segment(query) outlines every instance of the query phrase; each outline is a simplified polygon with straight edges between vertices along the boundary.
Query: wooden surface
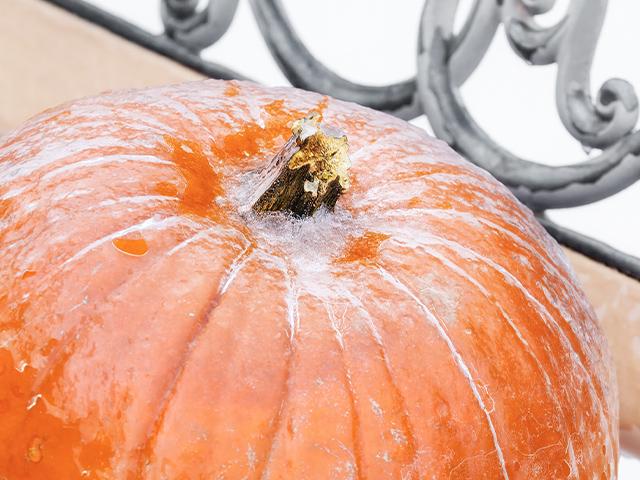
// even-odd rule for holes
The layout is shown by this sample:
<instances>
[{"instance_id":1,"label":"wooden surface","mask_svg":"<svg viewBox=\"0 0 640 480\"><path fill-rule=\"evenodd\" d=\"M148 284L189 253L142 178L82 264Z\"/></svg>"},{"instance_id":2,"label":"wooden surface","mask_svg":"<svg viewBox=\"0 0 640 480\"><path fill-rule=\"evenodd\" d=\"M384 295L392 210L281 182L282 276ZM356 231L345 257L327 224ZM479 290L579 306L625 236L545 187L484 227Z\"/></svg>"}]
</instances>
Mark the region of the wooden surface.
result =
<instances>
[{"instance_id":1,"label":"wooden surface","mask_svg":"<svg viewBox=\"0 0 640 480\"><path fill-rule=\"evenodd\" d=\"M179 82L201 78L199 74L177 64L170 60L128 42L63 10L39 0L3 0L0 18L0 62L2 69L0 76L0 134L18 125L31 116L47 108L71 99L99 93L106 90L148 86Z\"/></svg>"}]
</instances>

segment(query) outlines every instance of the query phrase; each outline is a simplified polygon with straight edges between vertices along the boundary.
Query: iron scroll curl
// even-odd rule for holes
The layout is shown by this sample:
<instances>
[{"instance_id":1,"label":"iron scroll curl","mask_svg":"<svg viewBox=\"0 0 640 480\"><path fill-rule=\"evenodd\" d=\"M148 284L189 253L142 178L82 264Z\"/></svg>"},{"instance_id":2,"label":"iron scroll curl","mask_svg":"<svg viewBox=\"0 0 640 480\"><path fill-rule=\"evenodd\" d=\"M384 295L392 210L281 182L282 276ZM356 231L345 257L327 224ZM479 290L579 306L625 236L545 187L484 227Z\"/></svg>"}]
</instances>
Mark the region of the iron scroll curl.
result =
<instances>
[{"instance_id":1,"label":"iron scroll curl","mask_svg":"<svg viewBox=\"0 0 640 480\"><path fill-rule=\"evenodd\" d=\"M451 50L457 42L452 30L458 0L428 0L423 11L418 62L418 91L423 106L436 135L444 139L469 160L486 169L512 189L519 199L536 211L577 206L597 201L619 192L640 178L640 133L632 130L638 118L638 100L630 84L618 79L607 81L600 90L597 101L593 104L589 91L589 72L604 14L603 1L573 0L566 17L555 26L543 28L535 24L535 14L546 12L555 2L536 0L505 0L501 7L494 0L477 0L492 6L500 16L510 43L519 55L534 65L558 63L558 75L556 93L558 112L569 133L586 147L604 148L602 153L577 164L561 166L549 166L520 158L500 146L483 131L466 108L458 90L459 84L452 75L450 66ZM589 17L592 30L584 29L583 17Z\"/></svg>"}]
</instances>

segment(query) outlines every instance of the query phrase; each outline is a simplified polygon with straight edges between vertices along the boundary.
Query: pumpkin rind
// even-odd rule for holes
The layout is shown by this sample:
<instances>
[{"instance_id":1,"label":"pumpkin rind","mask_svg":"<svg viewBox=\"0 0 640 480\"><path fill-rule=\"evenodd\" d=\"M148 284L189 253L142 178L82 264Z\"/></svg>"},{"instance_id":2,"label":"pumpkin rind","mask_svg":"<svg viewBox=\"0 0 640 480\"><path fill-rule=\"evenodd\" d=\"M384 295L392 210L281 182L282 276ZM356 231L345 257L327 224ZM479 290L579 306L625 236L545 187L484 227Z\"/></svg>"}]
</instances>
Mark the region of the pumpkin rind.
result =
<instances>
[{"instance_id":1,"label":"pumpkin rind","mask_svg":"<svg viewBox=\"0 0 640 480\"><path fill-rule=\"evenodd\" d=\"M417 128L385 114L299 90L236 82L206 81L147 90L113 93L69 103L41 114L0 141L0 476L8 479L79 478L269 478L273 479L424 478L615 478L618 453L616 388L606 344L587 302L557 245L502 185ZM289 123L313 111L348 134L352 183L332 212L320 212L306 221L239 214L256 173L289 138Z\"/></svg>"}]
</instances>

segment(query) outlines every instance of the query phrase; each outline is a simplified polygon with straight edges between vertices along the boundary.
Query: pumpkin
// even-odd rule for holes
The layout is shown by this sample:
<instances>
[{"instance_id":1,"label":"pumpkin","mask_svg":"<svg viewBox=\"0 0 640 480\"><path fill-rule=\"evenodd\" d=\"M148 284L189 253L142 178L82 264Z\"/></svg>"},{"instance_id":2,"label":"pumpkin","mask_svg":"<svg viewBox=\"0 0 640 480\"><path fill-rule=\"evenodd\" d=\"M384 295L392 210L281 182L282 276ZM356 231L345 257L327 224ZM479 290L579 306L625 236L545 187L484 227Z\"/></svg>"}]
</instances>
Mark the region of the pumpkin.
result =
<instances>
[{"instance_id":1,"label":"pumpkin","mask_svg":"<svg viewBox=\"0 0 640 480\"><path fill-rule=\"evenodd\" d=\"M616 478L618 452L616 387L606 344L586 300L556 243L504 186L419 129L383 113L303 91L237 82L206 81L153 89L111 93L62 105L37 116L0 141L0 473L2 479L323 479Z\"/></svg>"}]
</instances>

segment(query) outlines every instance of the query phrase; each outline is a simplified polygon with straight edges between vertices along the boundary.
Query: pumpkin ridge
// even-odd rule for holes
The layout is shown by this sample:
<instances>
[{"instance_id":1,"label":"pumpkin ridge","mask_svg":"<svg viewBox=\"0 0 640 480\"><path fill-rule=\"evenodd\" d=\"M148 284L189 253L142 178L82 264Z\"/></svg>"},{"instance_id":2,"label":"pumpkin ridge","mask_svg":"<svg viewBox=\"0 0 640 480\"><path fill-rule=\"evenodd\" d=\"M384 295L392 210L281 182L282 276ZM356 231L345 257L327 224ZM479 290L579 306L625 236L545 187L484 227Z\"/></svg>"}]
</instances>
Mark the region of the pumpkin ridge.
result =
<instances>
[{"instance_id":1,"label":"pumpkin ridge","mask_svg":"<svg viewBox=\"0 0 640 480\"><path fill-rule=\"evenodd\" d=\"M406 406L406 401L392 373L390 361L380 334L375 325L371 315L364 306L351 295L348 296L350 300L358 310L364 313L368 321L367 326L370 334L378 350L379 354L384 366L383 370L392 390L394 399L400 408L403 430L406 434L407 442L407 448L409 455L413 459L412 464L417 458L416 440L414 430Z\"/></svg>"},{"instance_id":2,"label":"pumpkin ridge","mask_svg":"<svg viewBox=\"0 0 640 480\"><path fill-rule=\"evenodd\" d=\"M570 347L570 351L579 356L580 364L590 382L591 382L599 401L602 394L601 389L593 384L591 375L589 375L587 367L582 349L576 350L573 345L581 342L575 340L577 337L570 325L570 335L567 334L566 330L544 304L539 300L519 281L502 265L486 257L472 248L463 245L458 242L428 233L428 237L438 242L438 244L454 252L459 250L480 260L488 265L506 279L508 284L514 285L514 287L520 291L530 304L535 305L544 312L545 321L551 323L562 335ZM424 249L424 242L419 241L419 248ZM559 317L564 319L564 315L560 314ZM567 321L563 323L571 323Z\"/></svg>"},{"instance_id":3,"label":"pumpkin ridge","mask_svg":"<svg viewBox=\"0 0 640 480\"><path fill-rule=\"evenodd\" d=\"M401 292L414 301L422 312L425 318L436 330L451 352L454 362L460 372L467 378L473 394L476 399L481 410L485 415L487 422L496 451L503 478L509 480L509 476L506 469L506 465L503 453L497 438L497 434L490 414L487 409L474 381L470 371L466 363L456 348L441 322L422 302L409 287L383 267L379 267L378 270L381 277L395 287Z\"/></svg>"},{"instance_id":4,"label":"pumpkin ridge","mask_svg":"<svg viewBox=\"0 0 640 480\"><path fill-rule=\"evenodd\" d=\"M27 327L31 326L36 320L39 320L39 317L34 317L30 319L30 320L23 324L21 329L13 336L8 339L0 345L0 348L5 348L12 342L19 338L21 333L25 332ZM51 274L50 280L54 278L57 274L62 272L64 265L76 255L68 258L63 262L59 265L55 266L58 268ZM109 241L110 240L105 238L111 236L109 235L114 235L122 230L108 234L97 240L103 242L101 244ZM108 295L112 294L124 284L120 283L122 284L117 285L114 290L110 291ZM75 328L79 323L74 324L71 328ZM156 262L154 261L149 267L153 266ZM43 235L43 232L38 233ZM89 253L89 249L88 251L84 253ZM140 225L137 224L133 226ZM61 346L59 344L58 348ZM147 219L147 221L151 219Z\"/></svg>"},{"instance_id":5,"label":"pumpkin ridge","mask_svg":"<svg viewBox=\"0 0 640 480\"><path fill-rule=\"evenodd\" d=\"M83 335L86 331L88 327L86 318L81 318L78 322L69 328L62 340L51 353L49 361L40 369L41 371L34 382L34 389L38 390L42 384L48 377L50 371L57 368L57 359L60 351L64 349L76 335ZM132 275L128 276L108 292L104 294L103 300L116 295L125 288L132 282L137 280L146 275L151 269L170 256L175 246L173 246L162 252L157 252L158 256L152 262L145 264L143 269L138 268ZM65 358L70 358L73 354L70 352Z\"/></svg>"},{"instance_id":6,"label":"pumpkin ridge","mask_svg":"<svg viewBox=\"0 0 640 480\"><path fill-rule=\"evenodd\" d=\"M443 266L456 274L475 287L483 296L489 302L493 302L499 310L501 316L515 334L519 341L523 346L528 356L532 358L535 366L545 381L546 389L552 399L557 412L564 423L564 436L568 443L567 448L572 447L572 439L567 434L570 430L568 426L567 411L562 407L556 390L551 389L552 381L537 355L530 346L499 301L490 297L485 287L474 277L437 252L421 247L426 254L440 261ZM575 463L575 458L572 457L573 463L572 467L577 473L578 469Z\"/></svg>"},{"instance_id":7,"label":"pumpkin ridge","mask_svg":"<svg viewBox=\"0 0 640 480\"><path fill-rule=\"evenodd\" d=\"M180 356L180 360L174 373L167 383L152 422L151 421L144 443L140 445L137 465L135 469L138 478L143 478L145 465L151 458L154 446L163 424L167 410L176 391L177 386L186 366L188 359L195 349L199 337L205 330L209 322L212 313L220 303L224 294L229 288L239 272L253 254L253 248L249 244L239 255L235 257L228 269L226 277L221 278L219 285L209 301L203 312L194 324L193 330Z\"/></svg>"},{"instance_id":8,"label":"pumpkin ridge","mask_svg":"<svg viewBox=\"0 0 640 480\"><path fill-rule=\"evenodd\" d=\"M480 259L487 265L506 279L508 283L512 285L526 298L528 303L537 307L545 320L545 324L550 331L554 331L559 334L557 337L564 347L569 349L568 355L574 354L579 355L577 351L575 351L564 330L556 319L543 304L533 294L502 266L492 260L485 257L474 250L456 242L432 235L432 237L436 240L443 246L454 252L459 249L477 259ZM577 362L577 366L588 386L592 400L597 404L600 418L604 419L605 410L602 404L602 390L600 386L593 383L593 379L583 362L583 358L579 356L579 362ZM613 437L612 425L609 425L608 429L609 437ZM426 250L423 245L419 245L421 250ZM609 451L610 458L613 452Z\"/></svg>"},{"instance_id":9,"label":"pumpkin ridge","mask_svg":"<svg viewBox=\"0 0 640 480\"><path fill-rule=\"evenodd\" d=\"M337 343L340 353L343 366L344 386L348 395L351 413L351 431L353 446L353 451L356 479L359 480L363 479L362 473L362 444L360 436L360 422L359 415L356 408L356 401L349 368L345 356L345 347L341 335L336 326L334 313L330 305L323 301L324 306L330 319L331 327L334 332L335 342Z\"/></svg>"},{"instance_id":10,"label":"pumpkin ridge","mask_svg":"<svg viewBox=\"0 0 640 480\"><path fill-rule=\"evenodd\" d=\"M544 269L549 271L554 275L559 277L564 280L561 286L567 289L568 293L575 296L579 296L579 292L567 274L560 271L557 266L556 262L552 259L544 252L524 242L520 236L515 232L509 228L503 227L480 215L476 215L473 219L485 225L498 235L503 234L507 236L512 240L525 252L532 254L533 260L540 263ZM458 219L463 219L470 215L467 211L430 208L421 208L412 210L440 220L446 219L454 222ZM393 214L386 214L387 217L393 217ZM561 319L566 316L560 315Z\"/></svg>"},{"instance_id":11,"label":"pumpkin ridge","mask_svg":"<svg viewBox=\"0 0 640 480\"><path fill-rule=\"evenodd\" d=\"M604 418L605 410L602 403L603 398L603 394L601 386L593 381L593 377L589 370L585 364L584 353L581 348L576 350L574 344L569 338L565 330L551 313L547 307L539 300L516 278L506 270L503 266L492 260L485 257L474 250L452 241L434 235L433 238L439 241L443 245L454 251L459 249L480 259L487 265L506 279L520 291L530 304L536 306L543 314L542 316L549 325L556 326L552 329L559 333L559 339L568 345L570 352L578 356L579 361L577 364L583 375L592 393L592 397L597 403L601 418ZM609 435L613 437L612 427L609 426ZM569 327L571 334L575 337L575 332Z\"/></svg>"},{"instance_id":12,"label":"pumpkin ridge","mask_svg":"<svg viewBox=\"0 0 640 480\"><path fill-rule=\"evenodd\" d=\"M273 453L276 447L275 443L277 438L277 432L281 429L283 413L288 405L289 394L290 392L289 385L293 370L292 366L296 355L296 342L293 328L290 337L290 343L289 354L285 366L285 376L282 391L282 399L278 410L275 417L271 422L271 427L268 432L267 443L268 447L266 455L256 467L256 477L262 480L266 480L268 473L268 467ZM295 311L292 305L287 305L287 317L298 316L296 307ZM281 268L286 277L290 275L286 268ZM293 279L291 279L291 289L295 292ZM293 295L297 307L298 298L297 294ZM263 252L270 256L271 254Z\"/></svg>"}]
</instances>

